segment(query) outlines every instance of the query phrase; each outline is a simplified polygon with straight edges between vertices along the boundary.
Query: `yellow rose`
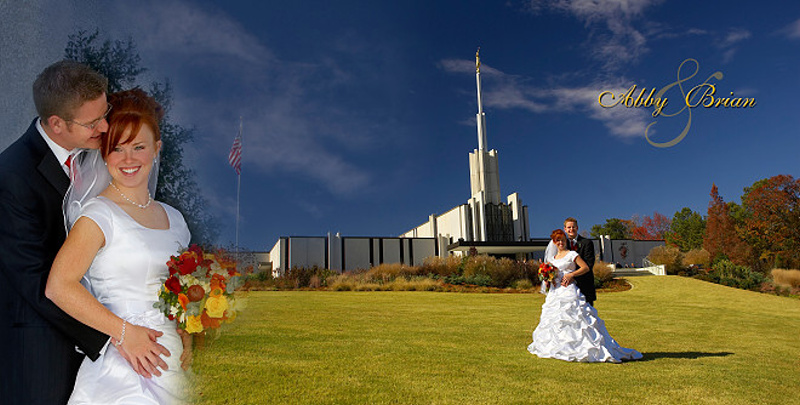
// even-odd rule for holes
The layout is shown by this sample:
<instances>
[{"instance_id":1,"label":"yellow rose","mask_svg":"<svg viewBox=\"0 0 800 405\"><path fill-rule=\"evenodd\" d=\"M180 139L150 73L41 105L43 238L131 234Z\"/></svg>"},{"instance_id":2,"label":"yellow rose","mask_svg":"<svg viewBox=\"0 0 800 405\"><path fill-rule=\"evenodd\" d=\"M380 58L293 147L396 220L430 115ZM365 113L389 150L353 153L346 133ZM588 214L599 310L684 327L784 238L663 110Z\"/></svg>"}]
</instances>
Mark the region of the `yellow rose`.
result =
<instances>
[{"instance_id":1,"label":"yellow rose","mask_svg":"<svg viewBox=\"0 0 800 405\"><path fill-rule=\"evenodd\" d=\"M205 304L205 308L209 316L213 318L221 318L225 312L228 308L228 304L227 299L222 295L217 296L211 296L206 300Z\"/></svg>"},{"instance_id":2,"label":"yellow rose","mask_svg":"<svg viewBox=\"0 0 800 405\"><path fill-rule=\"evenodd\" d=\"M202 331L203 329L202 321L200 316L188 316L186 323L186 333L197 333Z\"/></svg>"}]
</instances>

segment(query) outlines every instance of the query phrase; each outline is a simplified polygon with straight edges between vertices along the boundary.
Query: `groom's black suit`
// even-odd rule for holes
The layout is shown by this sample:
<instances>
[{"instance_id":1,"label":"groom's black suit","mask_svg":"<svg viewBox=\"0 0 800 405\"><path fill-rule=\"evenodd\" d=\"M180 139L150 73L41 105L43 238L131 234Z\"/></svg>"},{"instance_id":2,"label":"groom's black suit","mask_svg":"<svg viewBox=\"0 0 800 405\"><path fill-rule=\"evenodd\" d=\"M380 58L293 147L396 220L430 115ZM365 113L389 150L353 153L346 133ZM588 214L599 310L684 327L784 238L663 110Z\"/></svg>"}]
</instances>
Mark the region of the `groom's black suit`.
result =
<instances>
[{"instance_id":1,"label":"groom's black suit","mask_svg":"<svg viewBox=\"0 0 800 405\"><path fill-rule=\"evenodd\" d=\"M576 284L585 297L586 301L592 304L596 299L596 290L594 282L593 266L595 261L595 255L593 242L591 240L578 235L576 239L577 241L577 248L576 250L579 255L588 265L589 271L579 276L575 277Z\"/></svg>"},{"instance_id":2,"label":"groom's black suit","mask_svg":"<svg viewBox=\"0 0 800 405\"><path fill-rule=\"evenodd\" d=\"M0 154L0 360L0 401L4 404L64 404L72 391L76 373L84 356L74 350L76 345L92 359L96 359L107 340L107 336L73 319L45 297L44 292L47 279L52 263L66 236L62 211L62 203L69 181L60 163L37 130L34 121L25 134Z\"/></svg>"}]
</instances>

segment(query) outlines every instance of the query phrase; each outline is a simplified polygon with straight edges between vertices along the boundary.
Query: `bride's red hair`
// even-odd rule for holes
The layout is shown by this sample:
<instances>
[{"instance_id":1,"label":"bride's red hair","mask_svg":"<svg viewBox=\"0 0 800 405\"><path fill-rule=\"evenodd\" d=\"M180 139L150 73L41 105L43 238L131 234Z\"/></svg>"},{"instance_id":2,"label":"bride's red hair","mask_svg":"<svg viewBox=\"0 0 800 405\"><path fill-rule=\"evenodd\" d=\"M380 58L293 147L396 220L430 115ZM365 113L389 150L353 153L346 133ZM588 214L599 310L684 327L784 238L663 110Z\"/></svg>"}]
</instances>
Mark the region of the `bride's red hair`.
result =
<instances>
[{"instance_id":1,"label":"bride's red hair","mask_svg":"<svg viewBox=\"0 0 800 405\"><path fill-rule=\"evenodd\" d=\"M563 238L566 242L567 238L566 233L561 229L557 229L553 231L552 230L550 237L553 242L557 241L558 239Z\"/></svg>"},{"instance_id":2,"label":"bride's red hair","mask_svg":"<svg viewBox=\"0 0 800 405\"><path fill-rule=\"evenodd\" d=\"M101 152L104 158L120 144L127 144L133 140L145 123L153 130L156 142L160 140L159 122L164 116L162 107L150 96L139 88L132 89L111 94L108 100L112 108L107 118L109 125L107 133L102 137ZM127 133L126 139L121 138Z\"/></svg>"}]
</instances>

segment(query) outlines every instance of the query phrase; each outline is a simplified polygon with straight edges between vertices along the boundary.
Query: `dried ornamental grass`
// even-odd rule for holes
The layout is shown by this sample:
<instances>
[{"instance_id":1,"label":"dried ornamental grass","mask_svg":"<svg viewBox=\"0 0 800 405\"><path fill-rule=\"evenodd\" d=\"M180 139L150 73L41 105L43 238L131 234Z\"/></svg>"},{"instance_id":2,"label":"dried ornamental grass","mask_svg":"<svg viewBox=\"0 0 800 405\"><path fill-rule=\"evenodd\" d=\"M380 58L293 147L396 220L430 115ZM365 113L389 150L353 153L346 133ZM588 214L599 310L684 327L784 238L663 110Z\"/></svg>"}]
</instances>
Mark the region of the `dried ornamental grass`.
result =
<instances>
[{"instance_id":1,"label":"dried ornamental grass","mask_svg":"<svg viewBox=\"0 0 800 405\"><path fill-rule=\"evenodd\" d=\"M790 269L776 269L778 268L772 270L771 274L772 274L773 281L777 284L784 286L788 286L796 288L800 286L800 270Z\"/></svg>"}]
</instances>

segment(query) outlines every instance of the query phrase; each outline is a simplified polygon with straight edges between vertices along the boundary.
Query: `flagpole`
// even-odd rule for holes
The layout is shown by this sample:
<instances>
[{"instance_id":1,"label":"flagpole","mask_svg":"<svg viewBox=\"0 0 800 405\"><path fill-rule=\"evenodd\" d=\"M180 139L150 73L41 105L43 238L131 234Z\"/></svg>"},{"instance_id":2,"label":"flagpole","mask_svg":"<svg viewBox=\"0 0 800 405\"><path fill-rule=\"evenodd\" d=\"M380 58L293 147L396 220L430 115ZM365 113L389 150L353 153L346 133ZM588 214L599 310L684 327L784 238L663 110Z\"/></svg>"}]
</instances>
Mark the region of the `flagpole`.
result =
<instances>
[{"instance_id":1,"label":"flagpole","mask_svg":"<svg viewBox=\"0 0 800 405\"><path fill-rule=\"evenodd\" d=\"M237 170L237 198L236 219L235 230L236 228L235 243L235 251L238 260L239 242L239 227L240 205L240 196L241 176L241 172ZM241 115L240 117L240 121L239 138L241 143L241 139L243 132L243 120Z\"/></svg>"}]
</instances>

